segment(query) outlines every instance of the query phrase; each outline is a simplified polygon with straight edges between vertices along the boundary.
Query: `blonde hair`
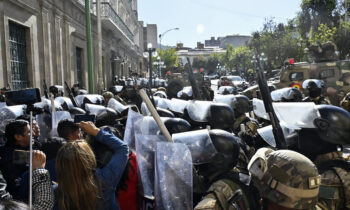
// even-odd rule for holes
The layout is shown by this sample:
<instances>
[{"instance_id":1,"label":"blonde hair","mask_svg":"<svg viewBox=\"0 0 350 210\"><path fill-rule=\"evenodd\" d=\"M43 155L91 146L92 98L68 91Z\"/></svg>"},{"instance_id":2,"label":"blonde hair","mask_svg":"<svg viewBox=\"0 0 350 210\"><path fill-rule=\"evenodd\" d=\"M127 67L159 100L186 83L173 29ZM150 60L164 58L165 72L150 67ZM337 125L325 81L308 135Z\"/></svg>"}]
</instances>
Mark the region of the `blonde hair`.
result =
<instances>
[{"instance_id":1,"label":"blonde hair","mask_svg":"<svg viewBox=\"0 0 350 210\"><path fill-rule=\"evenodd\" d=\"M56 160L56 165L58 177L58 202L60 210L69 210L73 209L80 210L93 210L97 207L100 191L98 181L95 176L96 163L96 159L94 154L90 147L85 140L78 140L65 144L59 151Z\"/></svg>"}]
</instances>

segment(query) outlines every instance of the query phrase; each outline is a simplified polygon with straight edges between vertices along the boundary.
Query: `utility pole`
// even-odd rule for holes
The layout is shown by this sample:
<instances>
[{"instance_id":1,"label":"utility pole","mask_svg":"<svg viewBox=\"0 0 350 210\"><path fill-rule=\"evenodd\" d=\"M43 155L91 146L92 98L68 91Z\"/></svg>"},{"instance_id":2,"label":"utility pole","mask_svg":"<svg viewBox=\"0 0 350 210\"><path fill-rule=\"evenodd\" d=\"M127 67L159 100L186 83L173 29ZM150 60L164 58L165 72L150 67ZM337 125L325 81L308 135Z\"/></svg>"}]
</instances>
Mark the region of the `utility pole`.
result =
<instances>
[{"instance_id":1,"label":"utility pole","mask_svg":"<svg viewBox=\"0 0 350 210\"><path fill-rule=\"evenodd\" d=\"M101 95L103 90L104 89L103 76L102 57L102 34L101 23L100 4L100 0L96 0L96 9L97 19L98 43L98 90Z\"/></svg>"},{"instance_id":2,"label":"utility pole","mask_svg":"<svg viewBox=\"0 0 350 210\"><path fill-rule=\"evenodd\" d=\"M94 90L93 72L92 70L92 50L91 31L91 26L90 7L90 0L85 0L85 5L86 23L86 29L87 47L87 52L88 70L88 85L89 93L93 94Z\"/></svg>"}]
</instances>

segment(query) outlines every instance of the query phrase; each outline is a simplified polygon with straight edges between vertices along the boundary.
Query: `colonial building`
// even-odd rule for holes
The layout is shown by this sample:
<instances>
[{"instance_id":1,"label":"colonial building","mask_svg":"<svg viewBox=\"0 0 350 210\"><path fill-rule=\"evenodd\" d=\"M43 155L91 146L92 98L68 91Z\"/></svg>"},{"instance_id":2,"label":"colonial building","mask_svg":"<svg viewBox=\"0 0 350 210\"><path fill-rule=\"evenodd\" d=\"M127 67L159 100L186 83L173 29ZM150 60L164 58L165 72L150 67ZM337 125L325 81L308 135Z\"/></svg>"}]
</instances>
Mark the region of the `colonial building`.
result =
<instances>
[{"instance_id":1,"label":"colonial building","mask_svg":"<svg viewBox=\"0 0 350 210\"><path fill-rule=\"evenodd\" d=\"M0 0L0 88L9 85L13 90L31 87L42 87L44 79L48 85L62 85L66 81L71 85L76 82L87 88L88 84L86 33L86 24L84 0ZM138 20L137 5L137 0L101 0L102 38L102 57L105 88L111 86L113 76L128 76L131 71L138 72L143 71L142 47L143 43L141 26ZM95 0L91 4L92 55L94 86L96 91L98 78L98 55L96 5Z\"/></svg>"}]
</instances>

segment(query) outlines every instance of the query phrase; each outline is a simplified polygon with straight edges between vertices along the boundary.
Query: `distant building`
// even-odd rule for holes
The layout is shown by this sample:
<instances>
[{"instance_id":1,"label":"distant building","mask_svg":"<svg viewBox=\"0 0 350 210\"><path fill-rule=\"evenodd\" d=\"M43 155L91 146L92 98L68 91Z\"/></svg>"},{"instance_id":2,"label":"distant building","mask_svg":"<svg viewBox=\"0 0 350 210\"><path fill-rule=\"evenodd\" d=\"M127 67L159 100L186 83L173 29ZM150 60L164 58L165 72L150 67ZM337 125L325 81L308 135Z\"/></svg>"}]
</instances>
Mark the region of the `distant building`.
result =
<instances>
[{"instance_id":1,"label":"distant building","mask_svg":"<svg viewBox=\"0 0 350 210\"><path fill-rule=\"evenodd\" d=\"M144 44L144 48L147 49L147 44L150 43L152 44L153 48L158 48L158 38L157 25L155 24L147 24L147 26L145 26L143 32Z\"/></svg>"},{"instance_id":2,"label":"distant building","mask_svg":"<svg viewBox=\"0 0 350 210\"><path fill-rule=\"evenodd\" d=\"M194 58L202 56L206 58L207 59L211 56L209 55L216 54L225 53L226 51L226 50L215 47L213 48L205 48L201 49L195 48L197 49L192 49L184 47L181 47L183 48L177 50L176 53L178 56L179 63L185 64L186 62L187 64L187 57L189 58L192 63Z\"/></svg>"},{"instance_id":3,"label":"distant building","mask_svg":"<svg viewBox=\"0 0 350 210\"><path fill-rule=\"evenodd\" d=\"M230 36L226 36L221 39L220 40L220 48L222 48L226 49L226 47L229 43L230 44L234 47L247 46L252 37L251 36L243 35L228 35Z\"/></svg>"},{"instance_id":4,"label":"distant building","mask_svg":"<svg viewBox=\"0 0 350 210\"><path fill-rule=\"evenodd\" d=\"M205 47L220 47L220 38L219 36L216 40L215 37L211 37L211 39L209 40L205 40Z\"/></svg>"},{"instance_id":5,"label":"distant building","mask_svg":"<svg viewBox=\"0 0 350 210\"><path fill-rule=\"evenodd\" d=\"M196 49L204 49L204 44L200 42L197 42L197 46Z\"/></svg>"}]
</instances>

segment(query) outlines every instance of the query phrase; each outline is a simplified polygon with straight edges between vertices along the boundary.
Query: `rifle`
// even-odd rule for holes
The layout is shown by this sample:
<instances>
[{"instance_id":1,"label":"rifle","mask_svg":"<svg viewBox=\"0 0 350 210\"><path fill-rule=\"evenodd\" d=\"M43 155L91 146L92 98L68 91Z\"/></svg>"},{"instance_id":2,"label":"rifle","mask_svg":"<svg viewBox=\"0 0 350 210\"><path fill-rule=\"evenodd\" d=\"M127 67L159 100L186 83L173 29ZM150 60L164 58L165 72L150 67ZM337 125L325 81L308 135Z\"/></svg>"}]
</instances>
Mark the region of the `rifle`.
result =
<instances>
[{"instance_id":1,"label":"rifle","mask_svg":"<svg viewBox=\"0 0 350 210\"><path fill-rule=\"evenodd\" d=\"M189 79L192 89L193 94L193 98L196 100L201 100L201 97L200 92L193 75L193 71L190 60L187 56L188 67L189 65L188 73Z\"/></svg>"},{"instance_id":2,"label":"rifle","mask_svg":"<svg viewBox=\"0 0 350 210\"><path fill-rule=\"evenodd\" d=\"M281 149L285 149L287 148L284 136L279 120L276 115L273 107L272 102L271 96L267 83L263 70L261 62L258 56L256 56L258 71L257 69L258 83L262 99L264 103L265 109L269 116L272 125L274 137L276 142L276 148Z\"/></svg>"},{"instance_id":3,"label":"rifle","mask_svg":"<svg viewBox=\"0 0 350 210\"><path fill-rule=\"evenodd\" d=\"M43 79L43 86L44 94L46 99L49 99L48 93L48 89L46 83L45 79L44 81Z\"/></svg>"},{"instance_id":4,"label":"rifle","mask_svg":"<svg viewBox=\"0 0 350 210\"><path fill-rule=\"evenodd\" d=\"M72 103L74 107L78 107L78 105L70 88L66 81L65 80L65 84L66 90L70 99L71 99Z\"/></svg>"}]
</instances>

